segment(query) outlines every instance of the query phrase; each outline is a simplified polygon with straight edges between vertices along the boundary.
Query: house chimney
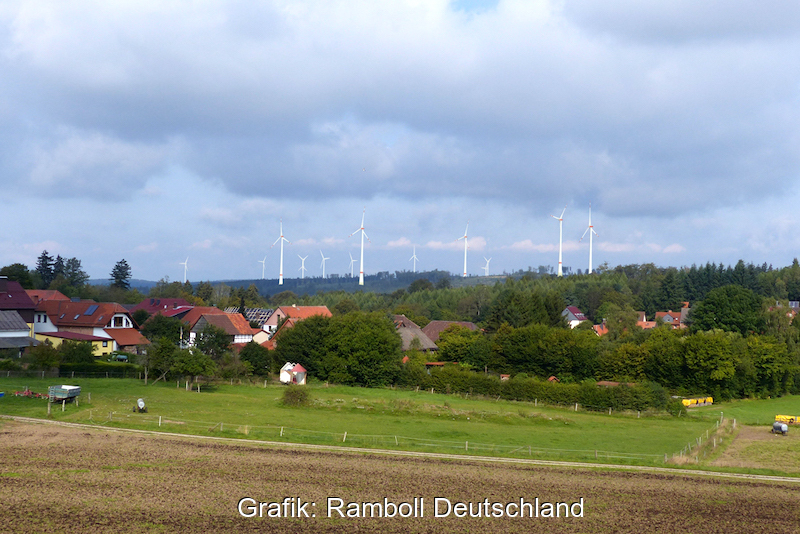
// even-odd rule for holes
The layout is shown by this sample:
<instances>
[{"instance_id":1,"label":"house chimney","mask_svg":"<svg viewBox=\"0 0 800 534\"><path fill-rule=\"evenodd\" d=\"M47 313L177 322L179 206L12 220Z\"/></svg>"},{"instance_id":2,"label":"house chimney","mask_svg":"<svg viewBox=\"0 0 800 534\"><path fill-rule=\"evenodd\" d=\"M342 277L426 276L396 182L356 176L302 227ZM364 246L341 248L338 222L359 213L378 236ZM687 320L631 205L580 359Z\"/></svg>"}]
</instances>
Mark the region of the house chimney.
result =
<instances>
[{"instance_id":1,"label":"house chimney","mask_svg":"<svg viewBox=\"0 0 800 534\"><path fill-rule=\"evenodd\" d=\"M5 276L0 276L0 292L6 292L7 290L8 282L8 278Z\"/></svg>"}]
</instances>

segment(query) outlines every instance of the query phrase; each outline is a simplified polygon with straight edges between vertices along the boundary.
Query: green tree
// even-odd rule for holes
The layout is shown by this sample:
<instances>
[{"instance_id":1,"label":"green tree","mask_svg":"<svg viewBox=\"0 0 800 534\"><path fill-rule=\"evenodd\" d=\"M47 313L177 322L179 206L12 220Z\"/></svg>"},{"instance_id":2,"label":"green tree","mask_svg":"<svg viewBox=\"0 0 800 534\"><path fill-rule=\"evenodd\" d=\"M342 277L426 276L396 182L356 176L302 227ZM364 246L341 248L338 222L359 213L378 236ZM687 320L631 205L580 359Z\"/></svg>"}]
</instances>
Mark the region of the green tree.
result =
<instances>
[{"instance_id":1,"label":"green tree","mask_svg":"<svg viewBox=\"0 0 800 534\"><path fill-rule=\"evenodd\" d=\"M64 340L58 348L62 363L93 363L95 360L94 355L95 347L91 342L85 341L78 341Z\"/></svg>"},{"instance_id":2,"label":"green tree","mask_svg":"<svg viewBox=\"0 0 800 534\"><path fill-rule=\"evenodd\" d=\"M202 352L208 355L215 361L220 361L223 355L231 349L231 336L227 334L224 329L210 324L206 324L197 336L196 345Z\"/></svg>"},{"instance_id":3,"label":"green tree","mask_svg":"<svg viewBox=\"0 0 800 534\"><path fill-rule=\"evenodd\" d=\"M74 288L80 288L89 281L89 275L82 269L81 260L74 257L65 260L63 272L68 284Z\"/></svg>"},{"instance_id":4,"label":"green tree","mask_svg":"<svg viewBox=\"0 0 800 534\"><path fill-rule=\"evenodd\" d=\"M349 298L344 298L331 308L331 312L336 315L345 315L355 311L359 311L359 306L353 299Z\"/></svg>"},{"instance_id":5,"label":"green tree","mask_svg":"<svg viewBox=\"0 0 800 534\"><path fill-rule=\"evenodd\" d=\"M36 369L41 370L48 370L55 367L58 367L61 360L61 356L59 352L48 340L34 347L29 351Z\"/></svg>"},{"instance_id":6,"label":"green tree","mask_svg":"<svg viewBox=\"0 0 800 534\"><path fill-rule=\"evenodd\" d=\"M434 289L434 285L428 279L424 278L419 279L415 280L409 285L408 289L408 293L415 293L421 291L429 291Z\"/></svg>"},{"instance_id":7,"label":"green tree","mask_svg":"<svg viewBox=\"0 0 800 534\"><path fill-rule=\"evenodd\" d=\"M111 286L121 289L126 290L130 289L131 272L131 268L124 258L116 263L110 274Z\"/></svg>"},{"instance_id":8,"label":"green tree","mask_svg":"<svg viewBox=\"0 0 800 534\"><path fill-rule=\"evenodd\" d=\"M216 369L216 365L210 357L195 347L180 349L173 352L171 370L178 375L187 376L210 376L214 374Z\"/></svg>"},{"instance_id":9,"label":"green tree","mask_svg":"<svg viewBox=\"0 0 800 534\"><path fill-rule=\"evenodd\" d=\"M44 250L37 259L36 271L40 277L41 283L41 289L46 289L53 280L55 276L53 267L54 263L53 257L48 254L47 250Z\"/></svg>"},{"instance_id":10,"label":"green tree","mask_svg":"<svg viewBox=\"0 0 800 534\"><path fill-rule=\"evenodd\" d=\"M737 332L744 336L754 332L761 332L765 326L761 313L761 300L752 290L736 285L727 285L711 290L707 295L705 299L694 307L690 313L692 332L720 329L726 331Z\"/></svg>"},{"instance_id":11,"label":"green tree","mask_svg":"<svg viewBox=\"0 0 800 534\"><path fill-rule=\"evenodd\" d=\"M200 282L195 289L195 294L206 303L210 303L213 295L214 289L210 282L206 281L207 282Z\"/></svg>"},{"instance_id":12,"label":"green tree","mask_svg":"<svg viewBox=\"0 0 800 534\"><path fill-rule=\"evenodd\" d=\"M327 368L329 379L338 382L375 387L384 386L395 382L399 374L402 356L401 349L401 340L392 321L381 313L374 312L368 314L354 313L343 316L332 317L326 338L327 354L324 361Z\"/></svg>"},{"instance_id":13,"label":"green tree","mask_svg":"<svg viewBox=\"0 0 800 534\"><path fill-rule=\"evenodd\" d=\"M149 319L151 315L147 310L143 309L139 309L132 313L132 317L136 325L140 327L145 324L145 322Z\"/></svg>"},{"instance_id":14,"label":"green tree","mask_svg":"<svg viewBox=\"0 0 800 534\"><path fill-rule=\"evenodd\" d=\"M286 362L300 363L308 372L310 376L314 376L323 380L327 379L327 373L324 368L323 361L327 355L326 348L326 341L330 322L330 318L317 315L308 318L295 324L292 328L284 329L274 338L276 346L275 353L273 360L276 365L272 370L276 373L281 365Z\"/></svg>"},{"instance_id":15,"label":"green tree","mask_svg":"<svg viewBox=\"0 0 800 534\"><path fill-rule=\"evenodd\" d=\"M161 314L157 314L153 316L142 325L140 331L147 339L153 342L162 338L165 338L175 346L180 342L185 324L180 319L173 317L167 317ZM188 332L186 332L185 338L188 338Z\"/></svg>"},{"instance_id":16,"label":"green tree","mask_svg":"<svg viewBox=\"0 0 800 534\"><path fill-rule=\"evenodd\" d=\"M16 263L0 268L0 276L4 276L11 280L19 282L24 289L33 289L34 287L31 273L26 265L19 263Z\"/></svg>"},{"instance_id":17,"label":"green tree","mask_svg":"<svg viewBox=\"0 0 800 534\"><path fill-rule=\"evenodd\" d=\"M255 342L251 341L242 348L239 354L241 361L249 363L252 367L254 373L260 376L264 376L270 372L272 365L272 356L269 350Z\"/></svg>"}]
</instances>

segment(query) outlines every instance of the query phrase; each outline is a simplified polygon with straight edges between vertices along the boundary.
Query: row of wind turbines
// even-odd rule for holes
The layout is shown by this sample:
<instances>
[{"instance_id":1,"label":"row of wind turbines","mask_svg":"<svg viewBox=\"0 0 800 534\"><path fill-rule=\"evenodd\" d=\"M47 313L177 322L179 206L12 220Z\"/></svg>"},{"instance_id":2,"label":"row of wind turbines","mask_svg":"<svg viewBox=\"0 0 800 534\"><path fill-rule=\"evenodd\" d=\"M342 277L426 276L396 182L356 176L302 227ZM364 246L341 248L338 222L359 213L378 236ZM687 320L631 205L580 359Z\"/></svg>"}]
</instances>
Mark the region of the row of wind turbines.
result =
<instances>
[{"instance_id":1,"label":"row of wind turbines","mask_svg":"<svg viewBox=\"0 0 800 534\"><path fill-rule=\"evenodd\" d=\"M360 256L359 285L364 286L364 239L371 243L365 231L364 225L365 217L365 208L363 208L361 226L347 237L351 237L357 233L361 233ZM559 216L550 215L559 222L559 250L557 276L563 276L563 226L564 214L567 207L566 205ZM284 236L281 219L280 226L280 235L270 248L274 248L280 242L280 264L278 284L283 286L284 266L284 243L292 243ZM598 235L591 222L591 203L589 209L589 224L579 241L580 243L589 234L589 264L588 273L592 274L592 263L593 235ZM464 265L463 276L467 278L468 240L468 231L469 223L467 223L464 235L455 240L456 242L464 240ZM321 258L322 277L325 278L325 269L326 261L330 259L320 250ZM300 272L303 279L306 272L305 263L308 256L298 256L301 262ZM413 246L413 256L408 260L413 262L413 272L416 273L416 264L418 260L416 253L416 246ZM489 264L492 258L483 257L486 263L482 268L487 277L489 274ZM188 256L185 261L180 263L184 268L184 284L187 280L188 262ZM265 270L267 255L257 262L262 264L262 281L265 277ZM351 278L354 274L352 269L356 261L350 253L350 262Z\"/></svg>"}]
</instances>

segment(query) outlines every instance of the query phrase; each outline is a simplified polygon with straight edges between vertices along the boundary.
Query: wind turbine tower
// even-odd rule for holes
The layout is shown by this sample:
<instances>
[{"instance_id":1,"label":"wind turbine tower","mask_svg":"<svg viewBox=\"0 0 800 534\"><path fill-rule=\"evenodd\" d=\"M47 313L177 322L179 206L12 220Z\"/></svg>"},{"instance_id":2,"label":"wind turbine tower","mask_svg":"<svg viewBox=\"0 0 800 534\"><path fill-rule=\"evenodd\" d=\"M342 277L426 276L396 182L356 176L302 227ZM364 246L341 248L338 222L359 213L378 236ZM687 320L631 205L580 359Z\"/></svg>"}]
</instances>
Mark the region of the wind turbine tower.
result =
<instances>
[{"instance_id":1,"label":"wind turbine tower","mask_svg":"<svg viewBox=\"0 0 800 534\"><path fill-rule=\"evenodd\" d=\"M185 284L187 280L188 260L188 256L185 261L185 262L178 263L184 266L184 272L183 283Z\"/></svg>"},{"instance_id":2,"label":"wind turbine tower","mask_svg":"<svg viewBox=\"0 0 800 534\"><path fill-rule=\"evenodd\" d=\"M265 258L263 260L259 260L258 263L262 263L262 275L261 279L264 280L265 276L265 269L266 255Z\"/></svg>"},{"instance_id":3,"label":"wind turbine tower","mask_svg":"<svg viewBox=\"0 0 800 534\"><path fill-rule=\"evenodd\" d=\"M563 276L562 263L562 252L563 230L563 216L566 209L566 205L559 217L552 215L550 216L559 221L559 257L557 274L558 278Z\"/></svg>"},{"instance_id":4,"label":"wind turbine tower","mask_svg":"<svg viewBox=\"0 0 800 534\"><path fill-rule=\"evenodd\" d=\"M409 261L413 261L413 273L416 273L416 263L418 260L417 255L416 257L415 245L413 249L413 254Z\"/></svg>"},{"instance_id":5,"label":"wind turbine tower","mask_svg":"<svg viewBox=\"0 0 800 534\"><path fill-rule=\"evenodd\" d=\"M492 258L487 259L487 258L484 257L486 264L483 268L485 272L485 276L488 276L489 274L489 262L490 262Z\"/></svg>"},{"instance_id":6,"label":"wind turbine tower","mask_svg":"<svg viewBox=\"0 0 800 534\"><path fill-rule=\"evenodd\" d=\"M351 237L360 231L361 235L361 241L360 264L359 285L364 286L364 237L371 243L371 242L365 232L364 226L365 208L362 214L362 220L360 228L348 236Z\"/></svg>"},{"instance_id":7,"label":"wind turbine tower","mask_svg":"<svg viewBox=\"0 0 800 534\"><path fill-rule=\"evenodd\" d=\"M304 279L304 275L306 271L306 269L304 265L304 263L308 256L304 257L302 257L298 255L298 256L301 260L301 266L299 270L301 271L301 279Z\"/></svg>"},{"instance_id":8,"label":"wind turbine tower","mask_svg":"<svg viewBox=\"0 0 800 534\"><path fill-rule=\"evenodd\" d=\"M457 241L463 239L465 243L464 244L464 268L463 277L467 277L467 261L468 239L467 234L468 226L468 222L465 230L465 234L461 237L456 240Z\"/></svg>"},{"instance_id":9,"label":"wind turbine tower","mask_svg":"<svg viewBox=\"0 0 800 534\"><path fill-rule=\"evenodd\" d=\"M588 231L590 237L589 242L589 268L588 273L591 274L592 272L592 251L593 243L592 234L598 235L594 229L591 220L591 202L589 208L589 224L582 237L580 241L581 241Z\"/></svg>"},{"instance_id":10,"label":"wind turbine tower","mask_svg":"<svg viewBox=\"0 0 800 534\"><path fill-rule=\"evenodd\" d=\"M324 280L325 276L325 264L326 260L331 259L326 257L325 257L321 250L320 251L322 257L322 261L321 265L322 269L322 277Z\"/></svg>"},{"instance_id":11,"label":"wind turbine tower","mask_svg":"<svg viewBox=\"0 0 800 534\"><path fill-rule=\"evenodd\" d=\"M351 271L351 278L352 278L354 274L353 267L356 260L353 258L351 253L349 253L350 259L350 263L349 267Z\"/></svg>"},{"instance_id":12,"label":"wind turbine tower","mask_svg":"<svg viewBox=\"0 0 800 534\"><path fill-rule=\"evenodd\" d=\"M284 237L282 229L282 220L281 218L280 227L280 235L278 239L274 242L271 248L280 241L281 244L280 249L280 262L279 281L279 285L283 285L283 266L284 252L283 248L284 244L284 241L291 244L288 240Z\"/></svg>"}]
</instances>

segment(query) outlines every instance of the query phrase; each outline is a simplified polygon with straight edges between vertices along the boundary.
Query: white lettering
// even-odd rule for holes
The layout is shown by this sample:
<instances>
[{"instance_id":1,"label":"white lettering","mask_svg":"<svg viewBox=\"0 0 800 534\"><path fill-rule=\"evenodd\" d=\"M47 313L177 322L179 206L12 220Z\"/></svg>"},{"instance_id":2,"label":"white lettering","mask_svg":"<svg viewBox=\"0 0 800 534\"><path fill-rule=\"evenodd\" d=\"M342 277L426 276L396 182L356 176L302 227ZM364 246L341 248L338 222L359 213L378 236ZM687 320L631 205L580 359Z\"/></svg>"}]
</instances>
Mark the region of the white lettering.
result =
<instances>
[{"instance_id":1,"label":"white lettering","mask_svg":"<svg viewBox=\"0 0 800 534\"><path fill-rule=\"evenodd\" d=\"M446 498L441 498L437 497L434 499L435 507L434 514L435 512L435 517L446 517L450 515L452 507L451 502ZM439 504L446 506L446 513L439 513Z\"/></svg>"},{"instance_id":2,"label":"white lettering","mask_svg":"<svg viewBox=\"0 0 800 534\"><path fill-rule=\"evenodd\" d=\"M256 516L256 501L251 498L242 498L238 503L238 510L241 516L249 518ZM247 510L247 513L242 509ZM250 504L245 505L246 502Z\"/></svg>"},{"instance_id":3,"label":"white lettering","mask_svg":"<svg viewBox=\"0 0 800 534\"><path fill-rule=\"evenodd\" d=\"M331 517L331 513L335 510L341 518L345 517L341 510L341 509L344 504L343 500L340 498L329 497L327 500L327 517ZM334 502L337 502L337 504L333 505Z\"/></svg>"}]
</instances>

